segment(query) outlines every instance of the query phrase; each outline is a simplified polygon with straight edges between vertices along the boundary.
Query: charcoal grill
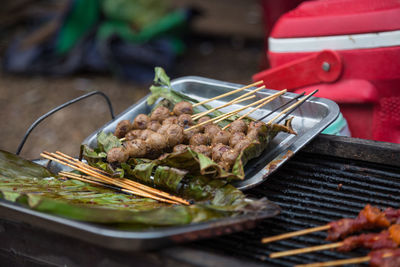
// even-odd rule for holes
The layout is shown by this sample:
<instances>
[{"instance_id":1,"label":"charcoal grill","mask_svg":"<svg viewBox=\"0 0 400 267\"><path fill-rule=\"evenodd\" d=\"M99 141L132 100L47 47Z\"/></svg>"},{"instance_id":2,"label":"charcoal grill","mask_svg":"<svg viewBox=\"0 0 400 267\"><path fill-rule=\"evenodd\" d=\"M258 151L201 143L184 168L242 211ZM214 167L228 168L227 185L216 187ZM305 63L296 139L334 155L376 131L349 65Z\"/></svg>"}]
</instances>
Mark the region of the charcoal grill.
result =
<instances>
[{"instance_id":1,"label":"charcoal grill","mask_svg":"<svg viewBox=\"0 0 400 267\"><path fill-rule=\"evenodd\" d=\"M400 145L342 137L319 135L316 139L290 160L261 185L245 192L258 197L266 196L282 207L281 215L258 224L256 228L243 232L155 251L129 253L111 250L46 231L40 230L17 222L0 220L0 265L50 266L57 265L80 266L122 266L135 264L137 266L293 266L294 264L333 260L361 256L367 252L362 250L346 253L338 253L334 251L325 251L270 260L267 256L272 252L323 244L325 236L324 231L264 245L259 240L263 237L311 227L323 225L330 221L345 217L355 217L367 202L382 207L400 207Z\"/></svg>"}]
</instances>

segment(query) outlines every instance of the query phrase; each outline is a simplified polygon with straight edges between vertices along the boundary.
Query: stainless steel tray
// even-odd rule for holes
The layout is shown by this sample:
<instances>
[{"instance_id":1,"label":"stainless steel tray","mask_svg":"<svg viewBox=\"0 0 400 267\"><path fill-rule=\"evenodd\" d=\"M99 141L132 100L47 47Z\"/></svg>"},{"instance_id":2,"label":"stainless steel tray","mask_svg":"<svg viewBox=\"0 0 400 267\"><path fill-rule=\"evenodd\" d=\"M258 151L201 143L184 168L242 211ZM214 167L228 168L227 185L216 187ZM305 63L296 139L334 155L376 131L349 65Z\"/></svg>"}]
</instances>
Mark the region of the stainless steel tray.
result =
<instances>
[{"instance_id":1,"label":"stainless steel tray","mask_svg":"<svg viewBox=\"0 0 400 267\"><path fill-rule=\"evenodd\" d=\"M338 105L331 100L313 97L305 103L292 114L294 117L292 124L298 135L290 135L283 133L278 134L264 151L261 156L248 162L245 168L245 180L233 183L236 187L242 190L251 188L267 180L268 176L272 173L336 119L340 113ZM194 76L189 76L173 80L172 87L176 90L200 101L211 98L226 92L242 87L242 85ZM118 122L127 119L131 120L141 113L149 114L152 108L146 104L146 97L127 109L111 121L86 138L83 143L92 147L96 146L96 136L99 131L113 132ZM298 95L291 93L286 93L285 95L275 100L252 114L252 118L259 118ZM219 106L238 96L236 95L208 103L213 106ZM278 92L274 90L262 90L257 93L257 99ZM229 111L248 104L251 102L243 102L236 105L231 105L221 111ZM251 88L242 92L243 94L255 88ZM264 120L266 121L274 116L274 114Z\"/></svg>"},{"instance_id":2,"label":"stainless steel tray","mask_svg":"<svg viewBox=\"0 0 400 267\"><path fill-rule=\"evenodd\" d=\"M0 199L0 234L3 220L11 221L23 225L28 225L31 227L60 234L106 248L122 251L138 251L154 249L164 247L175 244L193 241L223 235L254 228L258 221L275 216L279 213L280 209L276 204L272 203L263 211L253 213L249 213L234 217L230 217L212 220L201 223L195 223L187 225L141 230L120 230L102 225L82 222L36 211L12 202ZM60 164L52 162L49 165L47 160L40 160L35 162L44 166L54 173L61 171L70 171L71 169Z\"/></svg>"}]
</instances>

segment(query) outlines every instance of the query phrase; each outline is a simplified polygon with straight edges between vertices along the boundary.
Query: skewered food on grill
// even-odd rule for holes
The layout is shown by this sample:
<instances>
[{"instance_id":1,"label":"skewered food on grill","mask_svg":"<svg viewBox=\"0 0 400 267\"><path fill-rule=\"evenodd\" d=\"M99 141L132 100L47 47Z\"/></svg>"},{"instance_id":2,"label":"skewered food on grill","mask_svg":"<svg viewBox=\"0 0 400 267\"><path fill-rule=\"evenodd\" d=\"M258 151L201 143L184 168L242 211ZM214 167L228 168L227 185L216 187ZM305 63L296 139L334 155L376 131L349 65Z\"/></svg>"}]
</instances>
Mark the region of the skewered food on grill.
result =
<instances>
[{"instance_id":1,"label":"skewered food on grill","mask_svg":"<svg viewBox=\"0 0 400 267\"><path fill-rule=\"evenodd\" d=\"M336 249L339 251L346 252L358 248L362 247L374 250L378 249L387 248L395 248L399 246L400 242L400 225L395 225L389 226L389 230L385 230L380 233L375 233L363 234L356 236L352 236L345 239L341 242L343 244Z\"/></svg>"},{"instance_id":2,"label":"skewered food on grill","mask_svg":"<svg viewBox=\"0 0 400 267\"><path fill-rule=\"evenodd\" d=\"M368 255L370 259L370 266L373 267L396 267L400 266L400 249L398 248L396 249L384 249L370 252Z\"/></svg>"},{"instance_id":3,"label":"skewered food on grill","mask_svg":"<svg viewBox=\"0 0 400 267\"><path fill-rule=\"evenodd\" d=\"M385 228L394 223L399 222L400 224L400 210L396 210L391 208L388 208L382 212L379 208L371 206L368 203L355 219L349 219L347 218L336 221L329 223L330 228L328 231L328 235L327 240L332 241L342 238L352 233L363 230L367 229L376 228Z\"/></svg>"}]
</instances>

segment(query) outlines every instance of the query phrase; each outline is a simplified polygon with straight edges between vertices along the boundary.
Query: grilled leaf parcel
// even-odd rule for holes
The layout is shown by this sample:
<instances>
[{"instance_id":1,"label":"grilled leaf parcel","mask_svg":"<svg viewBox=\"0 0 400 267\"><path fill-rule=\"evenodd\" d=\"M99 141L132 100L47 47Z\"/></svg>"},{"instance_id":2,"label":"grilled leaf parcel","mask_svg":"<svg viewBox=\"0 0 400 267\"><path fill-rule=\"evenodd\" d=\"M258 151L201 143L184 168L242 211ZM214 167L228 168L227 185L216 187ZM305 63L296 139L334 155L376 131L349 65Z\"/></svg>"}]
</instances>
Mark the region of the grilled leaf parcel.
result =
<instances>
[{"instance_id":1,"label":"grilled leaf parcel","mask_svg":"<svg viewBox=\"0 0 400 267\"><path fill-rule=\"evenodd\" d=\"M200 176L230 181L235 180L241 180L245 179L244 167L249 160L260 156L275 136L281 132L296 134L291 126L291 120L287 120L285 125L273 124L267 124L247 118L239 120L234 116L229 117L216 124L208 121L213 117L222 115L221 111L215 111L207 115L197 118L193 115L203 112L195 105L198 101L172 89L169 78L161 68L156 68L155 83L150 89L152 93L147 99L147 103L155 106L150 114L139 114L132 121L126 120L120 121L113 133L100 132L97 137L97 148L92 148L87 145L81 146L81 155L92 165L102 169L115 176L127 177L175 192L190 180ZM176 169L181 169L181 175L173 181L153 178L153 173L159 177L162 172L170 172ZM229 124L229 128L224 130L220 128ZM202 105L206 110L212 108L207 105ZM167 173L162 177L169 177Z\"/></svg>"},{"instance_id":2,"label":"grilled leaf parcel","mask_svg":"<svg viewBox=\"0 0 400 267\"><path fill-rule=\"evenodd\" d=\"M264 199L258 200L252 200L246 199L243 193L222 180L217 180L202 176L197 176L184 185L179 184L182 179L184 172L173 168L165 167L157 167L154 180L168 188L179 191L184 196L198 200L195 205L186 206L161 203L151 199L116 192L115 190L99 186L95 186L76 180L63 179L49 172L46 168L21 158L11 153L0 150L0 198L17 203L35 210L61 216L71 219L120 227L124 229L140 229L152 227L159 227L183 225L191 223L202 222L225 217L237 216L243 214L253 214L262 213L267 217L276 215L280 210L277 206ZM141 163L142 169L138 168L137 172L149 173L151 163Z\"/></svg>"}]
</instances>

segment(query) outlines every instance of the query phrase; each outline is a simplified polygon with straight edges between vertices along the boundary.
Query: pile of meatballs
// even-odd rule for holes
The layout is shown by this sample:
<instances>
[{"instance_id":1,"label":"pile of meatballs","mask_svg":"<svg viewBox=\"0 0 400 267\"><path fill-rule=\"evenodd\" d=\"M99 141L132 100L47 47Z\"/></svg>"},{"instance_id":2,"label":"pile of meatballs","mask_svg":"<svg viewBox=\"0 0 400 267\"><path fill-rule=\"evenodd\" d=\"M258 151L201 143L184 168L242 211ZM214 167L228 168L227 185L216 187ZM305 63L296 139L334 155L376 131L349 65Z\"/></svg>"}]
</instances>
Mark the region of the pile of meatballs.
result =
<instances>
[{"instance_id":1,"label":"pile of meatballs","mask_svg":"<svg viewBox=\"0 0 400 267\"><path fill-rule=\"evenodd\" d=\"M200 118L196 122L192 120L193 109L191 103L183 101L175 105L172 112L167 108L162 106L157 107L150 115L140 114L134 119L132 123L128 120L120 121L117 126L114 135L119 138L124 138L123 146L111 149L107 154L107 161L113 163L120 163L125 162L130 158L144 158L153 159L162 158L172 152L185 152L189 146L191 150L202 154L210 158L221 166L225 171L230 171L237 158L242 150L255 141L259 143L260 128L263 122L252 122L249 124L242 120L237 120L233 122L227 130L223 130L217 125L210 122L193 129L187 129L192 126L210 120L210 116L204 116Z\"/></svg>"}]
</instances>

